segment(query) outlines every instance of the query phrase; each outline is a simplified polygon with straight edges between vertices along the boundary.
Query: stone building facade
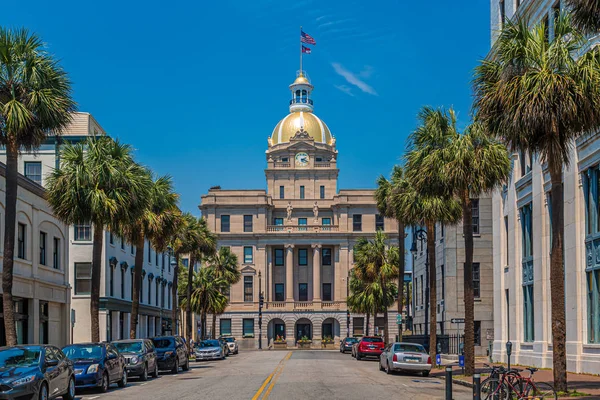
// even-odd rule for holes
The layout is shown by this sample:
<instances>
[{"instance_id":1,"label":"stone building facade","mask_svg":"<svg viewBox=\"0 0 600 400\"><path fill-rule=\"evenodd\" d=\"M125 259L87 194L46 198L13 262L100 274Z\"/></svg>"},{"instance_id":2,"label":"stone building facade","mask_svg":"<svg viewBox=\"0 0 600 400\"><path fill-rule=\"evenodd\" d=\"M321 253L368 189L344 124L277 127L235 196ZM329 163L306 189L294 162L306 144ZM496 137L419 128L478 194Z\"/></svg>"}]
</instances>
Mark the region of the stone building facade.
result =
<instances>
[{"instance_id":1,"label":"stone building facade","mask_svg":"<svg viewBox=\"0 0 600 400\"><path fill-rule=\"evenodd\" d=\"M211 230L217 234L219 247L228 246L239 257L242 280L230 288L230 307L217 319L217 335L232 334L247 348L256 348L260 329L258 313L259 293L265 294L262 322L262 343L265 348L277 337L284 338L289 347L305 336L312 340L313 347L320 347L322 339L329 337L337 341L347 335L362 335L365 331L365 315L350 315L348 325L346 304L349 271L353 266L353 246L358 238L374 236L376 229L384 229L390 240L397 241L397 222L378 216L373 190L337 189L338 168L336 142L327 125L313 113L312 85L304 73L300 73L291 85L290 113L277 124L269 139L266 154L266 190L225 190L218 187L210 189L202 198L200 208ZM394 323L396 312L390 312L390 333L393 338L398 328ZM374 325L382 324L379 318Z\"/></svg>"},{"instance_id":2,"label":"stone building facade","mask_svg":"<svg viewBox=\"0 0 600 400\"><path fill-rule=\"evenodd\" d=\"M552 349L550 271L551 206L549 200L551 185L547 164L536 155L516 153L512 155L512 171L508 185L493 195L492 211L494 222L494 255L493 259L495 335L493 357L497 360L507 361L505 342L513 342L512 363L552 368ZM564 257L565 277L567 369L574 372L597 373L600 369L600 140L599 134L588 134L579 138L572 149L570 167L564 169ZM561 7L558 1L527 0L520 2L492 0L492 37L495 38L504 21L510 18L526 17L533 23L544 20L549 24L551 36L554 19ZM598 41L597 36L589 42L590 47Z\"/></svg>"}]
</instances>

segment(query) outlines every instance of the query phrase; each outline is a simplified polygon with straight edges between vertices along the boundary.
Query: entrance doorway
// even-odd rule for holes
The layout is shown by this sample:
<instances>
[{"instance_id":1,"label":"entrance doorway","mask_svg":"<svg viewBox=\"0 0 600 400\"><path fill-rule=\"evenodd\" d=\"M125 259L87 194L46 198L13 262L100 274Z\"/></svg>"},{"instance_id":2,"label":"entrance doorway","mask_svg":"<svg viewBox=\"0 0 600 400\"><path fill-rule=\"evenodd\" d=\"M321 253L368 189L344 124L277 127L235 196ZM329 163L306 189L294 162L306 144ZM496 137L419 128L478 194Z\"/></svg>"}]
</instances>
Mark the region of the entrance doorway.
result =
<instances>
[{"instance_id":1,"label":"entrance doorway","mask_svg":"<svg viewBox=\"0 0 600 400\"><path fill-rule=\"evenodd\" d=\"M281 338L281 339L285 339L285 324L281 323L275 323L274 326L274 336L276 339Z\"/></svg>"},{"instance_id":2,"label":"entrance doorway","mask_svg":"<svg viewBox=\"0 0 600 400\"><path fill-rule=\"evenodd\" d=\"M305 337L310 340L312 340L312 323L307 319L304 318L297 321L296 326L296 341L297 341Z\"/></svg>"}]
</instances>

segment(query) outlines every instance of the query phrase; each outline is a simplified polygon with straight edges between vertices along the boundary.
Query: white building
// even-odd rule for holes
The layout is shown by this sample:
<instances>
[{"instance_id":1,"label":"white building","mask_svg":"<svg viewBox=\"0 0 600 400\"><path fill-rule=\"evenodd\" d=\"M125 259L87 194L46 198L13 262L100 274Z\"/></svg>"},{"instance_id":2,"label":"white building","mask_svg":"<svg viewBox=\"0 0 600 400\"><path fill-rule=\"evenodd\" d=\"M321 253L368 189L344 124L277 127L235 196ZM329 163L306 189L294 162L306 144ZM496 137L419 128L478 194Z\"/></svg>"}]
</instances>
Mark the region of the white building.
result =
<instances>
[{"instance_id":1,"label":"white building","mask_svg":"<svg viewBox=\"0 0 600 400\"><path fill-rule=\"evenodd\" d=\"M13 293L17 338L18 344L31 343L42 343L63 346L69 343L70 333L69 327L70 299L68 252L67 238L68 234L67 226L55 218L50 207L44 198L45 192L42 187L19 174L18 179L16 240L15 247ZM2 268L5 215L5 165L0 163L0 271ZM4 346L6 341L2 309L2 299L0 295L0 346Z\"/></svg>"},{"instance_id":2,"label":"white building","mask_svg":"<svg viewBox=\"0 0 600 400\"><path fill-rule=\"evenodd\" d=\"M505 343L510 340L513 344L512 363L552 368L552 353L550 271L550 204L548 200L551 184L546 164L542 164L536 155L512 154L513 167L508 186L493 195L494 243L494 321L495 336L493 356L506 362ZM571 166L564 171L564 246L566 317L567 369L574 372L598 373L600 367L600 137L596 134L582 137L576 141L571 157ZM559 1L526 0L522 2L491 0L492 37L496 38L503 21L516 16L530 17L532 23L543 20L548 21L551 36L554 18L561 6Z\"/></svg>"},{"instance_id":3,"label":"white building","mask_svg":"<svg viewBox=\"0 0 600 400\"><path fill-rule=\"evenodd\" d=\"M100 296L100 340L113 340L129 337L133 274L135 247L105 231L102 265ZM140 295L138 338L171 333L173 328L171 320L173 268L167 254L154 251L146 242L143 271L143 282ZM90 341L90 302L92 247L93 231L89 225L70 226L68 235L69 247L68 266L72 273L69 279L72 290L71 306L75 313L73 336L74 342ZM19 160L19 171L35 182L44 185L49 173L60 164L59 153L61 146L67 142L74 143L85 140L88 136L105 135L106 133L91 114L78 112L74 114L72 123L58 136L50 135L36 153L21 153ZM0 161L6 160L3 149L0 153Z\"/></svg>"}]
</instances>

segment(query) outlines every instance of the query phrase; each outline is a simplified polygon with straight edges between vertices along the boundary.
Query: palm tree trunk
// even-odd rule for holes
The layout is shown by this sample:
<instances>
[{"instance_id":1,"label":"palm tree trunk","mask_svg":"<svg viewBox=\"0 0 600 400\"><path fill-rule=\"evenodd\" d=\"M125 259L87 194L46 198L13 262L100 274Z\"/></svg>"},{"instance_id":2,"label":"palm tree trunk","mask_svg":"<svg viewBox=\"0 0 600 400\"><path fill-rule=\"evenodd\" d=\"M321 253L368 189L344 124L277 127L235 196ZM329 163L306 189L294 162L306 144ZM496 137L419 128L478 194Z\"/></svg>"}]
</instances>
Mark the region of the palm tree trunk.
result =
<instances>
[{"instance_id":1,"label":"palm tree trunk","mask_svg":"<svg viewBox=\"0 0 600 400\"><path fill-rule=\"evenodd\" d=\"M6 169L5 218L4 245L2 281L3 297L3 310L4 326L7 346L13 346L17 345L16 328L14 318L14 308L12 292L13 286L14 255L15 241L16 213L16 209L18 185L18 146L15 140L10 140L6 145L7 158Z\"/></svg>"},{"instance_id":2,"label":"palm tree trunk","mask_svg":"<svg viewBox=\"0 0 600 400\"><path fill-rule=\"evenodd\" d=\"M369 329L370 317L370 313L371 312L367 311L366 316L366 336L369 336Z\"/></svg>"},{"instance_id":3,"label":"palm tree trunk","mask_svg":"<svg viewBox=\"0 0 600 400\"><path fill-rule=\"evenodd\" d=\"M176 331L178 327L177 322L179 304L178 303L178 282L179 260L179 254L175 252L175 260L176 264L173 270L174 276L173 280L172 293L172 325ZM175 333L180 333L180 331Z\"/></svg>"},{"instance_id":4,"label":"palm tree trunk","mask_svg":"<svg viewBox=\"0 0 600 400\"><path fill-rule=\"evenodd\" d=\"M554 386L557 392L567 392L566 331L565 302L565 280L563 260L564 242L564 190L562 180L562 173L563 167L562 156L553 157L548 157L548 163L552 186L551 195L552 213L551 217L552 227L552 240L550 262L551 302L553 347L553 364Z\"/></svg>"},{"instance_id":5,"label":"palm tree trunk","mask_svg":"<svg viewBox=\"0 0 600 400\"><path fill-rule=\"evenodd\" d=\"M104 232L104 226L99 223L95 223L93 227L93 239L92 262L92 276L91 283L92 285L90 297L91 336L92 342L100 342L99 306L101 277Z\"/></svg>"},{"instance_id":6,"label":"palm tree trunk","mask_svg":"<svg viewBox=\"0 0 600 400\"><path fill-rule=\"evenodd\" d=\"M142 279L142 270L143 268L145 244L144 235L140 232L135 239L136 250L135 259L133 288L132 299L132 310L130 318L130 339L135 339L137 335L137 331L139 308L139 302Z\"/></svg>"},{"instance_id":7,"label":"palm tree trunk","mask_svg":"<svg viewBox=\"0 0 600 400\"><path fill-rule=\"evenodd\" d=\"M397 300L398 310L398 314L402 315L403 310L404 290L405 257L405 225L398 219L398 231L399 237L398 241L399 257L399 270L398 274L399 278L398 285L398 295ZM401 343L402 339L402 323L398 327L399 334L398 338Z\"/></svg>"},{"instance_id":8,"label":"palm tree trunk","mask_svg":"<svg viewBox=\"0 0 600 400\"><path fill-rule=\"evenodd\" d=\"M214 312L212 315L212 338L215 339L216 337L216 315Z\"/></svg>"},{"instance_id":9,"label":"palm tree trunk","mask_svg":"<svg viewBox=\"0 0 600 400\"><path fill-rule=\"evenodd\" d=\"M388 307L386 302L387 300L387 286L384 280L382 279L381 278L382 291L384 306L383 312L384 324L384 342L386 346L389 342L389 334L388 327L389 329L388 312Z\"/></svg>"},{"instance_id":10,"label":"palm tree trunk","mask_svg":"<svg viewBox=\"0 0 600 400\"><path fill-rule=\"evenodd\" d=\"M436 354L437 350L436 348L437 342L437 316L436 312L437 298L436 256L435 249L435 221L426 221L427 231L427 248L429 263L429 309L430 319L429 323L430 327L429 338L429 354Z\"/></svg>"},{"instance_id":11,"label":"palm tree trunk","mask_svg":"<svg viewBox=\"0 0 600 400\"><path fill-rule=\"evenodd\" d=\"M465 260L463 277L465 318L464 331L465 375L470 376L474 374L474 363L475 359L474 342L474 298L473 275L473 234L472 211L470 195L467 189L462 195L461 201L463 210L463 232L465 247Z\"/></svg>"},{"instance_id":12,"label":"palm tree trunk","mask_svg":"<svg viewBox=\"0 0 600 400\"><path fill-rule=\"evenodd\" d=\"M186 306L186 334L188 342L188 346L190 346L189 354L192 354L191 346L189 345L192 339L192 323L191 300L193 280L193 276L195 261L195 257L191 256L189 261L188 270L188 274L187 291L186 295L187 299Z\"/></svg>"}]
</instances>

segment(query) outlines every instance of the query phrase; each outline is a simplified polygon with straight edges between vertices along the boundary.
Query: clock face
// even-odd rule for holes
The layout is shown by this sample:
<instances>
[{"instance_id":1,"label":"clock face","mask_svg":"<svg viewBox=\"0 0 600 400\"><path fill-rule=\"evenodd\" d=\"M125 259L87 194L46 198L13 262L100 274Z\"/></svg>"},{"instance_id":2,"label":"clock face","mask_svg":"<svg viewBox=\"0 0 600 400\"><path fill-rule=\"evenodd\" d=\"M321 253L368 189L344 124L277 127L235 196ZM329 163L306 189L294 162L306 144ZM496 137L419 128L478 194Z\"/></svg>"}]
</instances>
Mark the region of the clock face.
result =
<instances>
[{"instance_id":1,"label":"clock face","mask_svg":"<svg viewBox=\"0 0 600 400\"><path fill-rule=\"evenodd\" d=\"M303 167L308 166L309 158L308 154L304 152L299 152L301 153L297 153L295 157L295 162L297 166Z\"/></svg>"}]
</instances>

